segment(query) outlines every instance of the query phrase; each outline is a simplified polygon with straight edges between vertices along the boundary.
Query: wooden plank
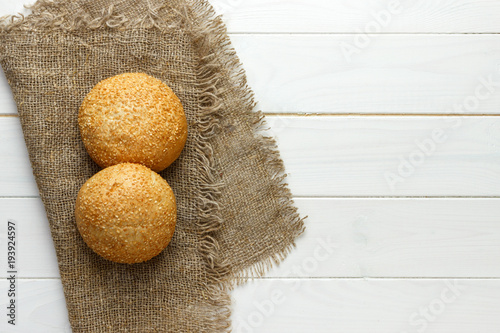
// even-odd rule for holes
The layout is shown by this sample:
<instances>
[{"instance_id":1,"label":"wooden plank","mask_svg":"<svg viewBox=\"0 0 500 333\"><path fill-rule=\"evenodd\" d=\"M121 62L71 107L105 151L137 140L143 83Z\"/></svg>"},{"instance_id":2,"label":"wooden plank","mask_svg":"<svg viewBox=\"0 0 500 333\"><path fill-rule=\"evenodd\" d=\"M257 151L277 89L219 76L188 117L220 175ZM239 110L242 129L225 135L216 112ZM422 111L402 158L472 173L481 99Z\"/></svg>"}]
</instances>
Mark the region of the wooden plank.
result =
<instances>
[{"instance_id":1,"label":"wooden plank","mask_svg":"<svg viewBox=\"0 0 500 333\"><path fill-rule=\"evenodd\" d=\"M349 33L364 32L367 28L384 33L399 33L403 32L416 33L430 32L435 33L479 33L500 31L500 4L493 0L466 0L444 1L423 0L417 1L395 0L373 0L369 1L361 0L340 1L322 0L209 0L217 12L222 15L230 32L243 33L293 32L326 33ZM19 12L28 13L23 7L24 1L0 1L0 16Z\"/></svg>"},{"instance_id":2,"label":"wooden plank","mask_svg":"<svg viewBox=\"0 0 500 333\"><path fill-rule=\"evenodd\" d=\"M323 333L338 332L361 333L381 333L394 332L401 333L426 332L494 332L500 325L498 313L500 309L500 280L459 280L432 280L418 279L414 280L370 279L343 279L325 280L321 279L303 280L271 280L259 280L236 289L233 294L234 301L233 322L234 331L241 333L269 333L280 332L299 333L308 332Z\"/></svg>"},{"instance_id":3,"label":"wooden plank","mask_svg":"<svg viewBox=\"0 0 500 333\"><path fill-rule=\"evenodd\" d=\"M26 0L3 0L0 4L0 17L4 16L5 15L13 15L18 13L29 14L30 11L25 8L24 6L30 3L34 3L32 1L30 2Z\"/></svg>"},{"instance_id":4,"label":"wooden plank","mask_svg":"<svg viewBox=\"0 0 500 333\"><path fill-rule=\"evenodd\" d=\"M0 201L0 244L3 244L0 254L0 277L4 278L8 276L7 271L12 270L8 268L6 247L8 239L7 229L8 221L15 222L16 235L15 244L16 259L15 268L20 278L55 278L59 277L59 273L57 260L48 222L42 202L39 198L19 199L12 199L2 198Z\"/></svg>"},{"instance_id":5,"label":"wooden plank","mask_svg":"<svg viewBox=\"0 0 500 333\"><path fill-rule=\"evenodd\" d=\"M19 279L16 281L15 296L16 315L15 326L8 323L10 319L7 315L10 311L8 308L11 298L7 296L10 288L10 281L3 278L0 282L0 305L2 309L2 318L0 321L0 332L17 333L35 332L44 333L71 333L71 328L69 322L61 281L58 279L37 279L33 280Z\"/></svg>"},{"instance_id":6,"label":"wooden plank","mask_svg":"<svg viewBox=\"0 0 500 333\"><path fill-rule=\"evenodd\" d=\"M497 314L500 310L500 281L468 279L459 280L423 279L408 280L378 279L337 279L289 280L270 279L256 281L237 288L232 293L234 301L233 312L233 331L239 333L294 332L301 333L306 332L329 333L333 331L360 333L366 333L368 326L370 332L377 333L395 332L408 333L420 331L431 332L494 332L500 326L500 318ZM16 306L17 319L16 326L8 325L5 315L0 324L1 332L35 332L68 333L70 329L60 280L44 279L42 280L18 280ZM0 305L6 315L8 301L7 292L10 283L6 280L0 280Z\"/></svg>"},{"instance_id":7,"label":"wooden plank","mask_svg":"<svg viewBox=\"0 0 500 333\"><path fill-rule=\"evenodd\" d=\"M386 33L403 32L430 32L449 33L472 32L486 32L499 31L500 27L499 21L500 5L497 1L486 0L478 1L470 0L442 1L424 0L418 1L358 0L342 1L320 0L209 0L212 4L223 17L230 32L251 33L274 32L284 32L347 33L377 29L368 31L378 31Z\"/></svg>"},{"instance_id":8,"label":"wooden plank","mask_svg":"<svg viewBox=\"0 0 500 333\"><path fill-rule=\"evenodd\" d=\"M500 199L325 199L309 198L295 200L301 214L307 216L305 233L297 241L297 247L281 265L272 269L266 276L271 277L454 277L500 277L500 269L497 264L500 257Z\"/></svg>"},{"instance_id":9,"label":"wooden plank","mask_svg":"<svg viewBox=\"0 0 500 333\"><path fill-rule=\"evenodd\" d=\"M4 73L2 69L0 69L0 115L17 115L17 107L14 100L11 90Z\"/></svg>"},{"instance_id":10,"label":"wooden plank","mask_svg":"<svg viewBox=\"0 0 500 333\"><path fill-rule=\"evenodd\" d=\"M5 114L17 114L17 108L13 99L11 91L4 73L0 67L0 115ZM6 15L10 15L18 13L26 14L30 12L26 9L24 7L23 1L17 0L10 0L6 1L4 0L0 2L0 17Z\"/></svg>"},{"instance_id":11,"label":"wooden plank","mask_svg":"<svg viewBox=\"0 0 500 333\"><path fill-rule=\"evenodd\" d=\"M356 35L231 35L232 41L247 72L249 84L255 91L259 109L272 113L394 114L498 114L500 109L500 34L487 35L377 35L369 37L369 45L357 47ZM13 115L17 112L4 78L0 82L0 113Z\"/></svg>"},{"instance_id":12,"label":"wooden plank","mask_svg":"<svg viewBox=\"0 0 500 333\"><path fill-rule=\"evenodd\" d=\"M288 181L294 195L301 196L498 196L500 192L500 167L499 133L500 118L496 117L294 117L269 117L271 135L275 135L289 176Z\"/></svg>"},{"instance_id":13,"label":"wooden plank","mask_svg":"<svg viewBox=\"0 0 500 333\"><path fill-rule=\"evenodd\" d=\"M310 217L306 220L307 230L297 242L297 247L281 265L272 269L265 277L321 278L327 277L500 277L500 269L497 264L500 253L500 199L299 199L295 200L301 214ZM17 221L18 240L17 257L19 276L23 278L37 277L50 278L59 278L57 262L47 220L40 198L25 199L0 199L0 221L4 221L0 227L0 244L6 244L7 236L6 231L7 220ZM7 270L5 252L0 254L0 277L5 279Z\"/></svg>"},{"instance_id":14,"label":"wooden plank","mask_svg":"<svg viewBox=\"0 0 500 333\"><path fill-rule=\"evenodd\" d=\"M232 41L247 73L249 85L254 89L259 109L266 112L281 113L391 114L497 114L500 107L500 72L499 68L500 48L500 35L377 35L369 37L367 44L357 43L355 35L232 35Z\"/></svg>"},{"instance_id":15,"label":"wooden plank","mask_svg":"<svg viewBox=\"0 0 500 333\"><path fill-rule=\"evenodd\" d=\"M21 128L19 118L15 117L0 117L0 197L5 196L38 196L38 191L29 161L28 154Z\"/></svg>"},{"instance_id":16,"label":"wooden plank","mask_svg":"<svg viewBox=\"0 0 500 333\"><path fill-rule=\"evenodd\" d=\"M385 117L381 116L365 117L275 117L267 117L271 129L270 134L276 136L281 154L289 176L288 181L293 194L299 197L324 196L500 196L500 190L500 117ZM17 118L6 117L0 120L0 196L34 196L38 194L33 178Z\"/></svg>"}]
</instances>

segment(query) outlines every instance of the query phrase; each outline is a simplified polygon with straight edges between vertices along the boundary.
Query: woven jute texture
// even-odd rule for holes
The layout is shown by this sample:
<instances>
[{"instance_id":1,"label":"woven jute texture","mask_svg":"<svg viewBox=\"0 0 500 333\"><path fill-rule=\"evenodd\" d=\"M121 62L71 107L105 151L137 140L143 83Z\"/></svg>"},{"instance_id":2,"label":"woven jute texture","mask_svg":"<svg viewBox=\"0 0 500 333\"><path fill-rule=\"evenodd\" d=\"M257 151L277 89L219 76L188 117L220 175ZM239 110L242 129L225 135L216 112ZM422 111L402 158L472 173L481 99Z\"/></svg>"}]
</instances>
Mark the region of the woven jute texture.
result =
<instances>
[{"instance_id":1,"label":"woven jute texture","mask_svg":"<svg viewBox=\"0 0 500 333\"><path fill-rule=\"evenodd\" d=\"M255 103L239 61L228 39L224 25L207 2L201 0L173 1L151 0L130 1L110 0L41 0L32 6L30 16L11 16L0 25L0 62L13 92L33 170L47 214L56 251L72 332L226 332L231 330L231 288L249 277L262 275L270 266L283 260L294 245L294 240L304 231L304 224L291 200L291 195L284 181L284 168L274 141L258 133L264 123L263 114L253 111ZM77 123L78 109L83 99L93 86L103 79L123 72L143 72L160 79L169 85L182 101L188 121L189 137L181 157L161 174L173 188L178 204L178 220L174 238L166 250L148 262L130 265L113 263L102 259L86 246L76 228L74 210L76 196L83 183L101 169L89 157L82 143Z\"/></svg>"}]
</instances>

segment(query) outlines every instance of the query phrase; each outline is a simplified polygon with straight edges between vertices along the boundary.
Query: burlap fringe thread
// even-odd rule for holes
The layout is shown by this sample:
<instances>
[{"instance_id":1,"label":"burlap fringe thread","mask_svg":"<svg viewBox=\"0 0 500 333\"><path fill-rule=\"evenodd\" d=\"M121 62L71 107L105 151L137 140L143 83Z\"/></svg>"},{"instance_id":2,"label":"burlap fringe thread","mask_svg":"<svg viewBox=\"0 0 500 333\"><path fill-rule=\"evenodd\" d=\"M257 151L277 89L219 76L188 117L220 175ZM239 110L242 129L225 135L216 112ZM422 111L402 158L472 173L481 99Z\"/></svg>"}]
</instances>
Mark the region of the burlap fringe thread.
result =
<instances>
[{"instance_id":1,"label":"burlap fringe thread","mask_svg":"<svg viewBox=\"0 0 500 333\"><path fill-rule=\"evenodd\" d=\"M91 29L96 29L106 26L111 28L124 29L136 27L144 28L173 29L188 25L201 59L198 70L199 86L203 90L200 122L195 125L201 129L196 148L198 166L204 179L202 186L203 196L200 200L200 214L204 219L199 223L200 231L200 243L199 250L205 260L209 281L206 286L208 298L219 305L220 310L207 315L207 321L216 323L215 331L231 332L231 315L229 291L252 278L263 276L268 270L283 261L296 244L294 242L281 251L262 261L237 272L233 271L227 263L220 260L218 253L220 249L214 234L220 229L223 222L219 213L218 197L223 184L218 183L215 175L212 148L208 139L217 134L219 110L228 106L222 96L220 81L226 77L236 84L233 88L239 98L231 101L238 101L238 108L247 114L252 121L255 133L266 127L264 116L260 111L255 112L254 93L247 84L245 72L232 46L224 24L207 1L187 1L180 10L165 5L157 8L151 8L143 17L132 19L113 14L113 6L103 10L101 17L91 18L87 15L73 15L71 20L63 15L48 14L45 8L56 7L59 1L40 0L31 7L31 22L36 21L35 27L59 29L70 31L85 27ZM300 217L291 199L292 195L285 182L285 169L274 138L256 135L256 145L268 158L265 162L265 166L271 173L273 186L279 190L279 200L287 222L298 236L304 232L304 218ZM32 29L33 25L27 25L22 14L15 16L3 17L0 23L0 32L7 32L14 29ZM173 9L179 18L179 22L167 22L162 20L160 10Z\"/></svg>"}]
</instances>

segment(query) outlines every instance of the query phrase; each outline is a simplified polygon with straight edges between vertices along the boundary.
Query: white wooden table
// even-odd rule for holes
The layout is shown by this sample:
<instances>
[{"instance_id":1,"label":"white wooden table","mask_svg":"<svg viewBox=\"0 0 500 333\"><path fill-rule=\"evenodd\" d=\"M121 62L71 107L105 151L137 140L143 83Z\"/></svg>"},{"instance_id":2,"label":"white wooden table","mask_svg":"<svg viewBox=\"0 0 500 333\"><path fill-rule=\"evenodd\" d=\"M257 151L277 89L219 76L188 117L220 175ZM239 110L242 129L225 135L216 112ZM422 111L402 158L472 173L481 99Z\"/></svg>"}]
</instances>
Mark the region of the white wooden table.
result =
<instances>
[{"instance_id":1,"label":"white wooden table","mask_svg":"<svg viewBox=\"0 0 500 333\"><path fill-rule=\"evenodd\" d=\"M399 0L212 0L218 11L223 14L236 49L246 69L250 83L276 137L289 174L289 183L302 214L309 215L307 232L299 239L297 248L280 267L234 291L234 332L342 332L347 333L500 332L500 101L500 0ZM56 260L45 214L34 182L15 106L4 76L0 75L0 332L70 332ZM17 221L18 237L17 326L7 325L8 277L6 262L7 220ZM22 8L21 0L0 0L0 15L14 13Z\"/></svg>"}]
</instances>

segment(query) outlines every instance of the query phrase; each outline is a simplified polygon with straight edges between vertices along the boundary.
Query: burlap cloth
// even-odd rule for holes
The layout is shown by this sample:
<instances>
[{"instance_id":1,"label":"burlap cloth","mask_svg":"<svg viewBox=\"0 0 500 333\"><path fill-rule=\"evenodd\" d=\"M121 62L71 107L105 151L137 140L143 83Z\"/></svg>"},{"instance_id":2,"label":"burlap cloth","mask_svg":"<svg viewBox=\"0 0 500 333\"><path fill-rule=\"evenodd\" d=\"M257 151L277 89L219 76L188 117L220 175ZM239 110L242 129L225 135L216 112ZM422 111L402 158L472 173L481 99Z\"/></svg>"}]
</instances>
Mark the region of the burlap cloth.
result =
<instances>
[{"instance_id":1,"label":"burlap cloth","mask_svg":"<svg viewBox=\"0 0 500 333\"><path fill-rule=\"evenodd\" d=\"M134 1L106 0L49 1L43 0L32 6L32 15L8 18L0 27L0 62L13 92L33 170L50 225L55 247L71 325L74 332L230 332L230 290L236 281L244 281L245 277L263 274L268 267L283 260L304 227L283 180L283 165L273 140L257 134L263 123L263 115L254 111L253 94L246 84L245 75L228 39L224 25L207 2L202 0L173 1L151 0ZM172 87L183 103L189 123L189 137L181 157L162 174L173 188L178 203L178 222L173 240L165 251L146 263L131 265L113 263L100 258L87 247L76 229L74 211L76 196L82 184L100 169L89 157L81 141L77 123L78 109L84 97L99 80L124 72L144 72L160 79Z\"/></svg>"}]
</instances>

